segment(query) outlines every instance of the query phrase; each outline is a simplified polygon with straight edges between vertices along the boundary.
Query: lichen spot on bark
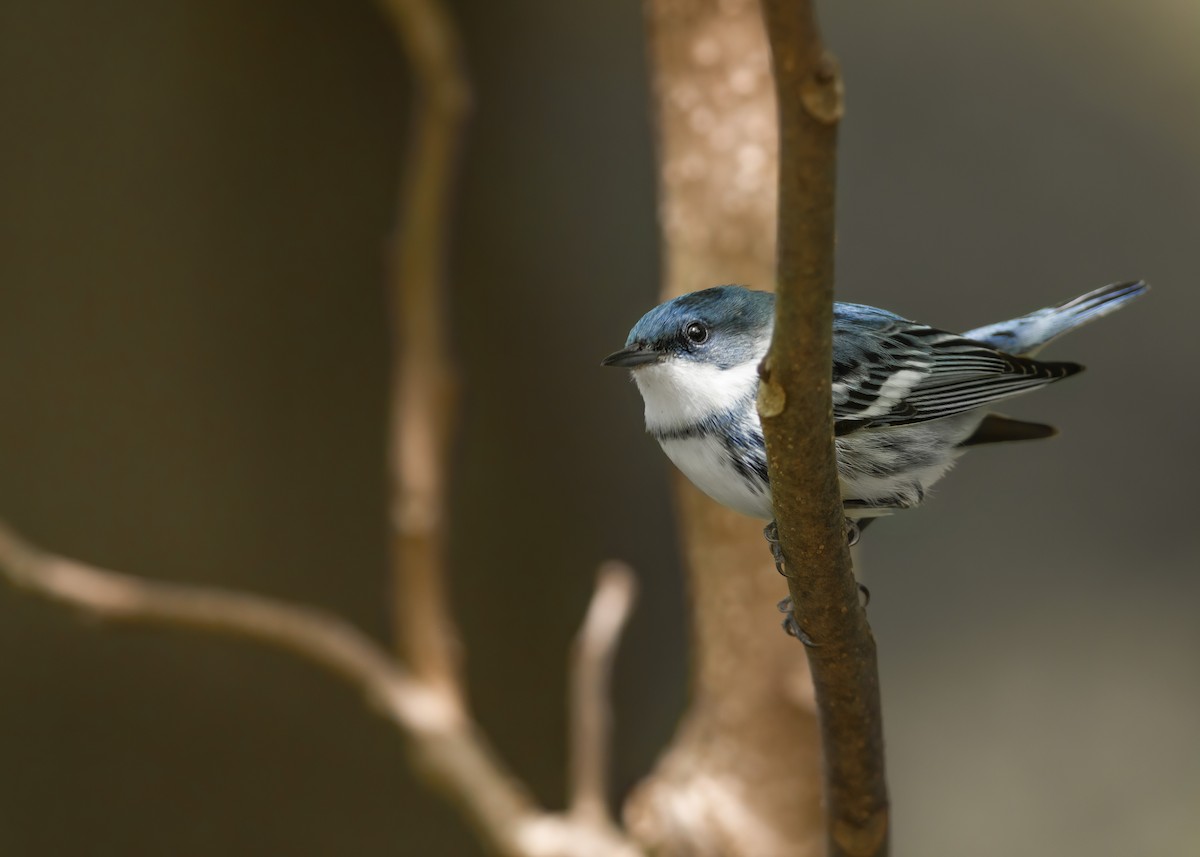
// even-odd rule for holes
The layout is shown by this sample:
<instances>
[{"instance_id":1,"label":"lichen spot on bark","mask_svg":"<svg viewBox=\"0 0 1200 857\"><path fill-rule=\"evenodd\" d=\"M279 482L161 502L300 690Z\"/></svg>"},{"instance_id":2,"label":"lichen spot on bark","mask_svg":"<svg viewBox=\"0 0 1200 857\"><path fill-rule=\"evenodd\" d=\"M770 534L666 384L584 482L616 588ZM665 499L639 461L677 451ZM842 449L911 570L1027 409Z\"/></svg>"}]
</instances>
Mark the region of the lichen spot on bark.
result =
<instances>
[{"instance_id":1,"label":"lichen spot on bark","mask_svg":"<svg viewBox=\"0 0 1200 857\"><path fill-rule=\"evenodd\" d=\"M807 112L817 121L827 125L835 124L841 119L844 108L844 90L839 68L836 60L830 53L825 53L820 58L815 69L803 82L801 88L801 100Z\"/></svg>"},{"instance_id":2,"label":"lichen spot on bark","mask_svg":"<svg viewBox=\"0 0 1200 857\"><path fill-rule=\"evenodd\" d=\"M757 393L757 406L761 419L769 419L781 415L786 408L786 393L782 386L772 376L768 360L764 360L759 369L760 381Z\"/></svg>"}]
</instances>

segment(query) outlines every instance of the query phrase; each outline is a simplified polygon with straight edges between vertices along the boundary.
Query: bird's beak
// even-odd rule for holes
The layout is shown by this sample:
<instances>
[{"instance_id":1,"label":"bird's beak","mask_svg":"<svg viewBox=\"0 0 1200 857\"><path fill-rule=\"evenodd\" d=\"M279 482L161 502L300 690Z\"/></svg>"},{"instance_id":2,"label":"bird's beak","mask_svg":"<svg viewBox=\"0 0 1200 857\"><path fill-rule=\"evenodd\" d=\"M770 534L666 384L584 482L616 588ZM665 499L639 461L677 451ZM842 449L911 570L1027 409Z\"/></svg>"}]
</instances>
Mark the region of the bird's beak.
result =
<instances>
[{"instance_id":1,"label":"bird's beak","mask_svg":"<svg viewBox=\"0 0 1200 857\"><path fill-rule=\"evenodd\" d=\"M601 365L625 368L635 368L653 363L659 362L665 357L662 353L645 346L633 346L610 354L601 361Z\"/></svg>"}]
</instances>

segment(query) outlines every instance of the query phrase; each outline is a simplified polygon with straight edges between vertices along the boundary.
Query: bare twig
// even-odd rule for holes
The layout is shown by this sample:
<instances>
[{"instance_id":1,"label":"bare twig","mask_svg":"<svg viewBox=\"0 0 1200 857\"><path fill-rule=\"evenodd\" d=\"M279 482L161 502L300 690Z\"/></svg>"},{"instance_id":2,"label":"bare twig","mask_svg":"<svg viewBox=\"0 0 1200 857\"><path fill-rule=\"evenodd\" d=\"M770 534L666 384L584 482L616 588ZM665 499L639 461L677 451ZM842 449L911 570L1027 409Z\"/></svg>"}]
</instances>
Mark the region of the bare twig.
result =
<instances>
[{"instance_id":1,"label":"bare twig","mask_svg":"<svg viewBox=\"0 0 1200 857\"><path fill-rule=\"evenodd\" d=\"M811 0L763 0L780 111L780 147L777 296L775 334L763 366L758 405L764 428L774 505L789 575L789 586L799 623L819 645L808 650L822 732L829 848L831 856L875 857L887 854L889 821L884 764L878 673L874 640L861 605L845 536L833 436L831 390L836 129L842 112L842 85L835 59L822 47Z\"/></svg>"},{"instance_id":2,"label":"bare twig","mask_svg":"<svg viewBox=\"0 0 1200 857\"><path fill-rule=\"evenodd\" d=\"M470 99L469 86L455 29L438 0L379 0L392 21L414 71L418 90L413 147L405 160L391 260L394 347L393 351L391 461L393 506L393 612L398 648L418 675L466 708L458 667L458 638L446 599L447 503L446 494L448 454L457 428L456 376L449 344L445 289L449 210L455 163ZM612 652L633 595L628 570L603 572L580 639L580 655L574 679L577 726L572 761L576 775L571 818L544 815L538 828L543 839L536 847L575 853L625 853L630 847L607 820L603 802L608 752L607 694Z\"/></svg>"},{"instance_id":3,"label":"bare twig","mask_svg":"<svg viewBox=\"0 0 1200 857\"><path fill-rule=\"evenodd\" d=\"M598 571L596 588L586 616L575 641L570 676L570 813L580 821L600 826L613 825L608 805L608 775L610 763L611 723L611 673L620 636L632 610L636 595L636 579L628 566L618 562L607 562Z\"/></svg>"},{"instance_id":4,"label":"bare twig","mask_svg":"<svg viewBox=\"0 0 1200 857\"><path fill-rule=\"evenodd\" d=\"M454 702L438 689L413 678L376 643L342 619L323 611L232 591L148 581L40 551L0 523L0 569L13 585L106 619L194 629L254 640L290 652L321 666L365 693L387 718L414 738L432 772L459 798L478 824L501 840L514 838L516 829L533 821L534 806L524 791L506 771Z\"/></svg>"},{"instance_id":5,"label":"bare twig","mask_svg":"<svg viewBox=\"0 0 1200 857\"><path fill-rule=\"evenodd\" d=\"M411 147L405 159L399 194L397 223L391 244L390 287L393 314L392 421L390 444L392 491L392 614L399 648L415 673L461 701L463 693L458 673L458 638L447 604L445 575L447 538L446 465L456 426L456 385L446 318L446 272L449 212L455 166L471 96L456 32L438 0L379 0L395 29L414 72L417 103Z\"/></svg>"},{"instance_id":6,"label":"bare twig","mask_svg":"<svg viewBox=\"0 0 1200 857\"><path fill-rule=\"evenodd\" d=\"M456 31L439 0L379 0L394 26L415 74L417 103L412 148L405 159L392 246L390 286L393 313L392 422L391 434L393 619L397 633L397 647L419 678L435 686L465 712L465 693L459 673L459 643L446 596L447 507L446 492L449 453L457 428L457 384L448 334L446 274L449 211L455 166L471 94ZM581 639L581 655L574 686L595 684L583 693L600 695L581 701L583 722L574 747L577 790L571 817L543 813L517 854L628 854L634 851L611 824L604 825L603 797L607 760L607 671L624 616L620 614L616 627L604 627L613 610L626 614L633 587L610 572L602 575Z\"/></svg>"},{"instance_id":7,"label":"bare twig","mask_svg":"<svg viewBox=\"0 0 1200 857\"><path fill-rule=\"evenodd\" d=\"M408 735L425 770L462 807L486 841L499 853L516 857L635 857L639 852L615 831L540 809L519 782L507 770L453 698L447 697L440 687L421 681L395 662L382 647L344 620L324 611L233 591L157 582L95 567L39 550L0 522L0 576L16 587L106 619L203 631L256 641L297 655L328 670L365 694L388 720Z\"/></svg>"}]
</instances>

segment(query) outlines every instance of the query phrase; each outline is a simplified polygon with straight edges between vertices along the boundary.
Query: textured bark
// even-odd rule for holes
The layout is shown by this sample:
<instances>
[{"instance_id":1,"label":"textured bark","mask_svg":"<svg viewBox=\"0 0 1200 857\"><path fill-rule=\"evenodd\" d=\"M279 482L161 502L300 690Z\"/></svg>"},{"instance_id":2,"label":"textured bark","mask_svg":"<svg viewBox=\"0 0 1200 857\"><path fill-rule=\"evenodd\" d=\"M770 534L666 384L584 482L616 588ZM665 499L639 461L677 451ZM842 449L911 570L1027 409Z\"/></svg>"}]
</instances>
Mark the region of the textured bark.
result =
<instances>
[{"instance_id":1,"label":"textured bark","mask_svg":"<svg viewBox=\"0 0 1200 857\"><path fill-rule=\"evenodd\" d=\"M763 0L780 112L779 232L776 319L772 346L763 364L758 406L763 423L774 504L797 621L817 645L807 648L821 726L829 855L836 857L874 857L888 853L888 801L885 781L879 683L874 640L859 598L845 535L834 448L831 386L837 126L842 112L842 86L836 62L822 46L810 0Z\"/></svg>"},{"instance_id":2,"label":"textured bark","mask_svg":"<svg viewBox=\"0 0 1200 857\"><path fill-rule=\"evenodd\" d=\"M819 854L822 848L818 737L807 665L797 644L781 632L774 605L784 593L784 582L772 568L758 523L716 505L679 476L675 488L688 575L693 623L692 700L679 731L654 770L629 799L624 816L634 837L664 854L764 857ZM777 125L765 34L758 4L747 0L648 0L647 9L657 117L661 222L665 265L662 298L726 282L771 289L774 279Z\"/></svg>"}]
</instances>

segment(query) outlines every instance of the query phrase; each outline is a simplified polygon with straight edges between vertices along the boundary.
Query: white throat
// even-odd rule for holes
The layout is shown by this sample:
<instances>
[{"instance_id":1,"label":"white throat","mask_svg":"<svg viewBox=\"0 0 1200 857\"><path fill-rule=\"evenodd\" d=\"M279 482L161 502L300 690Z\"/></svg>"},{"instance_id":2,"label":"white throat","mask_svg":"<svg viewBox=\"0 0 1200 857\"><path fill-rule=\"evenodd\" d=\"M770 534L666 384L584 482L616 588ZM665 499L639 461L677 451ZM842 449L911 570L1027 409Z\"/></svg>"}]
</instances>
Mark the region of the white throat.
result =
<instances>
[{"instance_id":1,"label":"white throat","mask_svg":"<svg viewBox=\"0 0 1200 857\"><path fill-rule=\"evenodd\" d=\"M646 425L650 431L665 431L689 427L714 416L726 413L748 395L753 395L758 385L757 358L724 370L714 365L676 358L668 358L662 362L638 368L632 374L645 402Z\"/></svg>"}]
</instances>

